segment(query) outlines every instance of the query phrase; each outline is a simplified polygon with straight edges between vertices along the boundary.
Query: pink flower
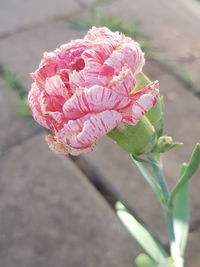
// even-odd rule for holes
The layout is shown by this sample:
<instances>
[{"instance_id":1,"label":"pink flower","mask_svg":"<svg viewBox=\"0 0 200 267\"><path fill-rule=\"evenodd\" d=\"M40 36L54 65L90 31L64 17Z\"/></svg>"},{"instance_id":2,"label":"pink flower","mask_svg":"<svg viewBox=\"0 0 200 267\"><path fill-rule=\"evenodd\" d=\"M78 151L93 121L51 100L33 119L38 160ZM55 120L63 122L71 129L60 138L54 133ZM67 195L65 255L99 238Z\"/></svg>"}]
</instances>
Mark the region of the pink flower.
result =
<instances>
[{"instance_id":1,"label":"pink flower","mask_svg":"<svg viewBox=\"0 0 200 267\"><path fill-rule=\"evenodd\" d=\"M50 147L59 154L66 154L70 153L76 155L86 152L91 151L100 137L105 135L123 121L131 125L135 125L141 118L156 102L159 94L158 89L157 82L152 82L148 86L137 92L132 92L136 84L135 76L141 71L144 64L144 56L138 44L131 39L117 32L112 32L106 28L97 28L93 27L87 34L85 38L76 40L62 46L53 52L45 53L39 67L35 72L31 74L34 81L28 98L33 117L41 125L47 128L56 134L45 137Z\"/></svg>"}]
</instances>

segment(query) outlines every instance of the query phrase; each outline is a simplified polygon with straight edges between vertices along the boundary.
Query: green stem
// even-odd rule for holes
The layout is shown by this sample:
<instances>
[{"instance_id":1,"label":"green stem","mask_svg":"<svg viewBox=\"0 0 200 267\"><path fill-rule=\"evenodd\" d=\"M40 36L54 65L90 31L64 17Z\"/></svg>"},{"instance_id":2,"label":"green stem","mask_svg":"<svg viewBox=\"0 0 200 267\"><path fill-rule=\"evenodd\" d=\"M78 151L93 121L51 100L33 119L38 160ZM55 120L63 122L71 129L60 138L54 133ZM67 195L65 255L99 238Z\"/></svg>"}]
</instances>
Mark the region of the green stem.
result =
<instances>
[{"instance_id":1,"label":"green stem","mask_svg":"<svg viewBox=\"0 0 200 267\"><path fill-rule=\"evenodd\" d=\"M138 169L141 173L142 174L146 181L152 189L162 204L162 191L160 186L155 179L151 175L143 165L142 163L136 160L135 159L131 154L130 155L132 159L136 165Z\"/></svg>"},{"instance_id":2,"label":"green stem","mask_svg":"<svg viewBox=\"0 0 200 267\"><path fill-rule=\"evenodd\" d=\"M177 267L181 267L183 266L183 262L181 257L180 256L180 252L178 247L176 243L174 228L173 221L173 213L171 208L170 210L168 204L170 196L170 195L167 184L166 183L162 169L162 164L159 156L153 156L149 158L151 163L152 163L152 167L153 171L162 190L163 194L164 202L165 206L164 211L165 214L167 227L170 245L171 255L175 262L175 266Z\"/></svg>"},{"instance_id":3,"label":"green stem","mask_svg":"<svg viewBox=\"0 0 200 267\"><path fill-rule=\"evenodd\" d=\"M175 236L174 232L173 223L172 211L168 209L167 205L169 197L169 192L167 184L166 184L164 176L162 170L161 166L154 162L152 165L152 167L158 182L159 183L163 193L163 195L165 206L164 213L165 213L167 225L169 238L170 241L175 241Z\"/></svg>"}]
</instances>

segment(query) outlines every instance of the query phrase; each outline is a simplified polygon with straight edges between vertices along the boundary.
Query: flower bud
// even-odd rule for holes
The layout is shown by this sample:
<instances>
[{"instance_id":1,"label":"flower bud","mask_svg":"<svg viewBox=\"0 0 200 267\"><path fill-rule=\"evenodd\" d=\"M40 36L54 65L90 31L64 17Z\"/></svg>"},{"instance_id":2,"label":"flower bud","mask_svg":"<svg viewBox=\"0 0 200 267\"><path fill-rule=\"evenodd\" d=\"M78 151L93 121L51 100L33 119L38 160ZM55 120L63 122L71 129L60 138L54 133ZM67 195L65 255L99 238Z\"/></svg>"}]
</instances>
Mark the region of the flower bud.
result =
<instances>
[{"instance_id":1,"label":"flower bud","mask_svg":"<svg viewBox=\"0 0 200 267\"><path fill-rule=\"evenodd\" d=\"M153 147L153 152L158 153L163 153L169 151L171 149L179 146L183 144L181 143L177 143L173 142L172 137L168 136L161 136L158 140L154 148Z\"/></svg>"}]
</instances>

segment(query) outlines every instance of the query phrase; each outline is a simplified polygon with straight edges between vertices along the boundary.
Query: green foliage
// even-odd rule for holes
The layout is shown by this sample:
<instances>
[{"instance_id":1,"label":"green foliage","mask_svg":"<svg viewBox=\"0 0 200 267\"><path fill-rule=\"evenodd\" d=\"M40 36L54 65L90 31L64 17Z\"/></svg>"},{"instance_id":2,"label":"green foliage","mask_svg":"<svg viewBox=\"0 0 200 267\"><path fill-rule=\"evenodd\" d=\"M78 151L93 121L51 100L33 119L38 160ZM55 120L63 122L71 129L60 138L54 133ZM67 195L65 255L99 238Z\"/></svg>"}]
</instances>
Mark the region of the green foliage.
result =
<instances>
[{"instance_id":1,"label":"green foliage","mask_svg":"<svg viewBox=\"0 0 200 267\"><path fill-rule=\"evenodd\" d=\"M18 108L17 113L20 115L25 116L29 116L30 114L30 110L28 106L27 99L27 92L25 88L22 84L17 76L11 72L6 70L1 69L1 77L5 87L12 90L17 93L18 99Z\"/></svg>"},{"instance_id":2,"label":"green foliage","mask_svg":"<svg viewBox=\"0 0 200 267\"><path fill-rule=\"evenodd\" d=\"M117 202L116 205L116 212L119 218L130 233L137 241L142 247L151 257L155 262L159 263L163 261L168 257L166 252L163 249L153 237L142 224L141 224L129 213L125 207L121 202Z\"/></svg>"},{"instance_id":3,"label":"green foliage","mask_svg":"<svg viewBox=\"0 0 200 267\"><path fill-rule=\"evenodd\" d=\"M17 112L19 115L26 116L30 116L31 114L29 106L28 107L27 97L23 97L25 98L20 99L18 103L18 108Z\"/></svg>"},{"instance_id":4,"label":"green foliage","mask_svg":"<svg viewBox=\"0 0 200 267\"><path fill-rule=\"evenodd\" d=\"M25 89L21 83L19 79L16 75L9 71L5 70L1 73L1 77L4 83L5 87L6 87L14 91L18 94L19 98L23 98L26 97L27 93Z\"/></svg>"},{"instance_id":5,"label":"green foliage","mask_svg":"<svg viewBox=\"0 0 200 267\"><path fill-rule=\"evenodd\" d=\"M189 182L186 182L180 189L177 193L175 199L173 210L173 216L174 228L176 243L178 244L181 255L182 256L184 255L184 251L186 246L189 228ZM182 176L185 171L187 167L184 163L181 167L180 173L180 177Z\"/></svg>"}]
</instances>

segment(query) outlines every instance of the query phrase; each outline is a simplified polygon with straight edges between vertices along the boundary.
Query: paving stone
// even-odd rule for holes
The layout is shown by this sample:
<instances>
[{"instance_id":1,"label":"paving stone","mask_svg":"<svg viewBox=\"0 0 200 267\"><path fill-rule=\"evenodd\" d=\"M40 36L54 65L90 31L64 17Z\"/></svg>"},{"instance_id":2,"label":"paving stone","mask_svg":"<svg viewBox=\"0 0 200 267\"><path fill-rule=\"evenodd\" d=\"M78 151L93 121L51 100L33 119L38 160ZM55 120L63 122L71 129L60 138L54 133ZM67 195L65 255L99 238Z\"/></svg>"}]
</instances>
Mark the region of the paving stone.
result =
<instances>
[{"instance_id":1,"label":"paving stone","mask_svg":"<svg viewBox=\"0 0 200 267\"><path fill-rule=\"evenodd\" d=\"M77 1L61 0L53 1L55 0L28 0L30 1L22 0L8 0L0 2L0 37L5 37L13 32L23 30L51 19L57 19L64 16L66 17L80 10L80 6Z\"/></svg>"},{"instance_id":2,"label":"paving stone","mask_svg":"<svg viewBox=\"0 0 200 267\"><path fill-rule=\"evenodd\" d=\"M0 147L4 149L5 147L5 149L12 146L17 144L31 135L33 135L42 130L39 126L34 123L30 118L24 117L18 114L19 106L19 101L17 96L15 92L12 91L4 86L2 80L0 80L0 115L1 113L0 120L0 124L1 128L0 133Z\"/></svg>"},{"instance_id":3,"label":"paving stone","mask_svg":"<svg viewBox=\"0 0 200 267\"><path fill-rule=\"evenodd\" d=\"M6 68L18 75L27 88L28 91L32 82L29 73L37 69L42 57L44 51L51 51L55 49L61 45L61 44L69 42L71 39L75 39L83 37L85 32L77 30L72 29L72 25L64 21L60 21L56 22L52 22L26 32L20 33L0 41L0 49L2 52L0 57L0 61L4 66ZM15 45L15 49L13 49L13 42Z\"/></svg>"},{"instance_id":4,"label":"paving stone","mask_svg":"<svg viewBox=\"0 0 200 267\"><path fill-rule=\"evenodd\" d=\"M0 158L0 168L1 172L0 181L0 212L1 216L0 225L0 266L5 267L28 267L43 266L47 267L64 266L72 267L76 266L89 267L105 267L110 266L114 267L131 266L134 258L140 250L136 244L114 215L107 204L78 170L74 164L68 159L64 157L60 157L51 152L45 143L41 134L14 148Z\"/></svg>"}]
</instances>

